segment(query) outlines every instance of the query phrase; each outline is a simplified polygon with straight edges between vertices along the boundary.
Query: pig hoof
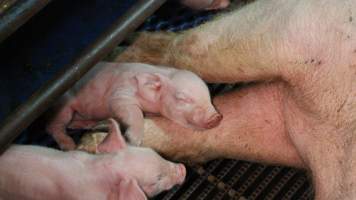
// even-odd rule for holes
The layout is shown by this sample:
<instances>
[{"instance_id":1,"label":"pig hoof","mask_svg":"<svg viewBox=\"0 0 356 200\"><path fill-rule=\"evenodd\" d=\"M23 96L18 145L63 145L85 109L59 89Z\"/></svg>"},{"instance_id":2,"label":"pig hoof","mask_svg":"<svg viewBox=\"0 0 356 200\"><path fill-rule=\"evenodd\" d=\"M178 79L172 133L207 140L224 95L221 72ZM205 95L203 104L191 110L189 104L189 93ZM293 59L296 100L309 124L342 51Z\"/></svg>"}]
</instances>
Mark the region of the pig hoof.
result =
<instances>
[{"instance_id":1,"label":"pig hoof","mask_svg":"<svg viewBox=\"0 0 356 200\"><path fill-rule=\"evenodd\" d=\"M66 151L70 150L74 150L76 147L76 145L73 139L67 135L63 133L54 133L56 134L52 134L53 139L55 140L61 150L66 150Z\"/></svg>"},{"instance_id":2,"label":"pig hoof","mask_svg":"<svg viewBox=\"0 0 356 200\"><path fill-rule=\"evenodd\" d=\"M61 143L63 144L59 144L60 149L64 150L65 151L75 150L76 149L76 145L73 143Z\"/></svg>"}]
</instances>

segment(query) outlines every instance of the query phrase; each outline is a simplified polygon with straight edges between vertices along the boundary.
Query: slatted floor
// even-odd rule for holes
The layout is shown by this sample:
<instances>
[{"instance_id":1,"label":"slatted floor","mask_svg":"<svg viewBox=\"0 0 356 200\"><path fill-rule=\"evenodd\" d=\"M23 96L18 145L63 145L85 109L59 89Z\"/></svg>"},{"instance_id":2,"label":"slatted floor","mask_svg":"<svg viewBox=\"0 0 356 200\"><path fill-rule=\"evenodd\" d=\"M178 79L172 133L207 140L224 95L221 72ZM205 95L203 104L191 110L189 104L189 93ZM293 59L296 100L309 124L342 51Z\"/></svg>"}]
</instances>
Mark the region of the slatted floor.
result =
<instances>
[{"instance_id":1,"label":"slatted floor","mask_svg":"<svg viewBox=\"0 0 356 200\"><path fill-rule=\"evenodd\" d=\"M237 199L260 200L264 199L268 200L277 199L297 199L303 200L312 199L313 195L312 188L305 175L302 171L290 168L267 166L244 161L232 160L214 160L202 166L189 166L187 178L184 184L154 198L156 200L170 200L174 199L187 200L224 200Z\"/></svg>"}]
</instances>

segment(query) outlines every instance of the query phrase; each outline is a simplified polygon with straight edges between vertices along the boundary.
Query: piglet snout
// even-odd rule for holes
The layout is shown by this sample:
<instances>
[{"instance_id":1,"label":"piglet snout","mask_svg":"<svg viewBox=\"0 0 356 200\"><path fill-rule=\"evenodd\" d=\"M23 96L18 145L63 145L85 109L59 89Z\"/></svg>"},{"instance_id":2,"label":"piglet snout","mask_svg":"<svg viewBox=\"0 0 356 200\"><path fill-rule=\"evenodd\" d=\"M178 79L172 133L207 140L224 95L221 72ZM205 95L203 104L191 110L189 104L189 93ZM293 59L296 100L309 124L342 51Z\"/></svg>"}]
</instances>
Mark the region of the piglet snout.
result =
<instances>
[{"instance_id":1,"label":"piglet snout","mask_svg":"<svg viewBox=\"0 0 356 200\"><path fill-rule=\"evenodd\" d=\"M186 169L184 165L182 164L177 164L176 167L177 183L178 184L182 184L184 182L186 175Z\"/></svg>"},{"instance_id":2,"label":"piglet snout","mask_svg":"<svg viewBox=\"0 0 356 200\"><path fill-rule=\"evenodd\" d=\"M213 128L219 125L220 121L224 118L223 117L221 114L217 113L214 114L208 119L206 125L205 123L205 128L209 129L212 128Z\"/></svg>"}]
</instances>

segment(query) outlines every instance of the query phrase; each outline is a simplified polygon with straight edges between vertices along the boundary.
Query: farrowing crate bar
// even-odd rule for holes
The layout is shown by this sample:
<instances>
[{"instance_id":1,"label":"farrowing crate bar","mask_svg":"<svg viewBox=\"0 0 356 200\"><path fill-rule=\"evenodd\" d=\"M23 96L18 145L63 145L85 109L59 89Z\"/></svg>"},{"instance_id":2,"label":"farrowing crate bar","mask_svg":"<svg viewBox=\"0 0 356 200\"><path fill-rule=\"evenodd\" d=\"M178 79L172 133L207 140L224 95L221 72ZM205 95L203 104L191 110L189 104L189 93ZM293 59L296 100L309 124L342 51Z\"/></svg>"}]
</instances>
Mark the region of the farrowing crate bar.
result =
<instances>
[{"instance_id":1,"label":"farrowing crate bar","mask_svg":"<svg viewBox=\"0 0 356 200\"><path fill-rule=\"evenodd\" d=\"M31 123L41 114L59 97L87 72L97 62L101 59L123 40L127 34L133 31L149 16L165 2L164 0L140 0L114 23L111 28L104 33L78 57L71 63L67 69L60 72L55 78L51 80L34 93L27 101L20 106L10 115L3 121L0 127L0 152L4 151L9 144Z\"/></svg>"}]
</instances>

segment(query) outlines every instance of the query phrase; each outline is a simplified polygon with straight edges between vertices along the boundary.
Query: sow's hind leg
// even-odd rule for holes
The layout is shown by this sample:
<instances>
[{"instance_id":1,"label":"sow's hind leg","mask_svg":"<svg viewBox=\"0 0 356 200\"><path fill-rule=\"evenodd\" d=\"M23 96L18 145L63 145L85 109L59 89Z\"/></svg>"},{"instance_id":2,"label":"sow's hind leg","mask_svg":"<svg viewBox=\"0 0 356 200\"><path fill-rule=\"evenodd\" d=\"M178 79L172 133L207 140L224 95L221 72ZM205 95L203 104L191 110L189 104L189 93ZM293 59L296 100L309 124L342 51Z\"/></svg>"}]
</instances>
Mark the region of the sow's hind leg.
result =
<instances>
[{"instance_id":1,"label":"sow's hind leg","mask_svg":"<svg viewBox=\"0 0 356 200\"><path fill-rule=\"evenodd\" d=\"M171 66L192 71L196 73L206 81L211 82L230 83L269 80L276 78L281 78L280 67L283 66L283 71L289 68L286 62L291 54L286 47L288 41L284 36L288 31L288 26L289 20L285 20L285 18L291 10L291 5L278 1L256 1L238 10L222 15L211 21L192 29L178 33L167 32L141 33L127 50L114 59L116 62L141 62L159 65ZM276 9L280 11L271 16L271 9Z\"/></svg>"}]
</instances>

